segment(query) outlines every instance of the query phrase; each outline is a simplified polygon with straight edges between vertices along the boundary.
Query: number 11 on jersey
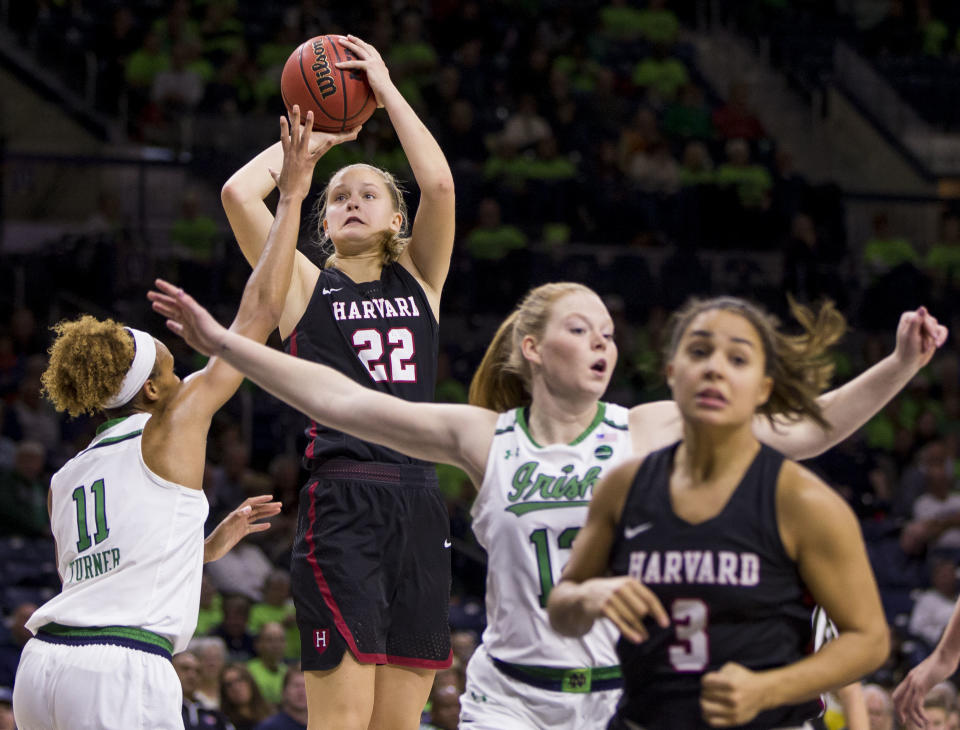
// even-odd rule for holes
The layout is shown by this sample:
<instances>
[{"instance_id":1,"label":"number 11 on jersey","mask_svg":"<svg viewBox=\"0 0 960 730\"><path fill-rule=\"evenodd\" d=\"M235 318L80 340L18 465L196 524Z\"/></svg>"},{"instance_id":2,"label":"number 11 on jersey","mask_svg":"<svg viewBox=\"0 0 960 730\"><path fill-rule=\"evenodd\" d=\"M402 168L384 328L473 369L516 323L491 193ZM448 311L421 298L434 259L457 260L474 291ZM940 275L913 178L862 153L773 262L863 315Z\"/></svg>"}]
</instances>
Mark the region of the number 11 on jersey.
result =
<instances>
[{"instance_id":1,"label":"number 11 on jersey","mask_svg":"<svg viewBox=\"0 0 960 730\"><path fill-rule=\"evenodd\" d=\"M89 488L93 496L95 515L95 522L96 530L92 541L89 533L87 515L87 495L85 486L79 486L73 491L72 496L76 506L78 534L77 549L78 553L85 551L95 544L100 544L109 536L109 528L107 524L105 505L105 494L104 479L98 479Z\"/></svg>"}]
</instances>

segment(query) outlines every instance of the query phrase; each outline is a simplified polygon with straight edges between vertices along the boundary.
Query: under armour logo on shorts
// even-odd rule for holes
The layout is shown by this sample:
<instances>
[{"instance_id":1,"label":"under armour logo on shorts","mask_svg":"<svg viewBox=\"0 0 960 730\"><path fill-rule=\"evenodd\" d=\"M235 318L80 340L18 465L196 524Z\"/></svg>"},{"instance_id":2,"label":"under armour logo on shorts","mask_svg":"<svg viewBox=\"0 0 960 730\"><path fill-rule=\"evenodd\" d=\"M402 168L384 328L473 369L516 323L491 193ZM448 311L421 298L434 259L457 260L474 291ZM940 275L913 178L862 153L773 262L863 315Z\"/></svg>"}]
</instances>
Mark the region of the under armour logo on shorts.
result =
<instances>
[{"instance_id":1,"label":"under armour logo on shorts","mask_svg":"<svg viewBox=\"0 0 960 730\"><path fill-rule=\"evenodd\" d=\"M314 631L314 641L315 647L318 653L321 654L325 652L328 646L328 629L319 629Z\"/></svg>"}]
</instances>

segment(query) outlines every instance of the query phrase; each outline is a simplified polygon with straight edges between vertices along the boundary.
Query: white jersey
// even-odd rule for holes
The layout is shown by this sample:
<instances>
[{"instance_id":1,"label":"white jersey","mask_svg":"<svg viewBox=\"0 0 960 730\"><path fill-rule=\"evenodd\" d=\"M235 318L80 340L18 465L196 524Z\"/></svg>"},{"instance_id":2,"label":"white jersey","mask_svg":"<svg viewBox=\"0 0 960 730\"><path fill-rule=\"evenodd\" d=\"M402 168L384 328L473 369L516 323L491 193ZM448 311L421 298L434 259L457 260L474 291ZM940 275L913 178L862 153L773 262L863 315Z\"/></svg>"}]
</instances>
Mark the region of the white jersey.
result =
<instances>
[{"instance_id":1,"label":"white jersey","mask_svg":"<svg viewBox=\"0 0 960 730\"><path fill-rule=\"evenodd\" d=\"M545 606L548 593L559 579L578 530L585 524L589 501L599 479L633 454L626 407L600 402L594 422L573 443L538 446L529 433L523 409L514 409L499 416L482 484L471 511L474 533L488 554L486 597L487 625L482 638L489 656L508 663L554 667L600 667L620 664L614 647L619 634L612 622L600 619L586 635L576 638L560 636L551 628Z\"/></svg>"},{"instance_id":2,"label":"white jersey","mask_svg":"<svg viewBox=\"0 0 960 730\"><path fill-rule=\"evenodd\" d=\"M62 592L39 608L25 625L33 633L49 622L76 627L130 626L146 630L171 640L175 653L184 650L196 627L203 562L203 526L209 511L205 493L160 478L145 465L141 450L141 434L150 414L137 414L105 425L88 447L65 464L51 479L51 524L58 551L58 567L63 585Z\"/></svg>"}]
</instances>

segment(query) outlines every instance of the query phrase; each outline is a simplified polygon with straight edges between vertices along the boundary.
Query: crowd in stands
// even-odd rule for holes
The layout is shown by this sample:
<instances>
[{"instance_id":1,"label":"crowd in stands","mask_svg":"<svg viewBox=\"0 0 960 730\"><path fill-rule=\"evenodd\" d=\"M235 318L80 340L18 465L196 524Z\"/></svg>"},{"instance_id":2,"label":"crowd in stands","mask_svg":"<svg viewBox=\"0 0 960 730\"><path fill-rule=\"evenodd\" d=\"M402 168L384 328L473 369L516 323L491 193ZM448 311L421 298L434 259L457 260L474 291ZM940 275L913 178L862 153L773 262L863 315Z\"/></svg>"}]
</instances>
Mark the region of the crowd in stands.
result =
<instances>
[{"instance_id":1,"label":"crowd in stands","mask_svg":"<svg viewBox=\"0 0 960 730\"><path fill-rule=\"evenodd\" d=\"M405 95L428 120L451 163L458 190L458 237L445 305L457 327L443 327L437 399L465 401L466 387L496 322L529 286L553 279L582 279L603 294L615 319L621 360L607 399L628 405L667 395L660 371L665 316L690 294L717 292L698 251L748 252L729 258L745 294L782 313L788 292L804 303L832 297L857 327L836 358L841 380L888 353L900 311L924 303L955 335L927 369L862 431L810 464L844 495L861 519L897 647L875 681L888 688L932 648L957 596L956 564L960 556L960 314L960 210L944 208L936 244L924 248L877 210L869 240L847 241L841 192L830 185L812 185L796 172L790 152L770 137L754 109L747 83L710 89L684 36L695 2L565 2L561 0L382 2L329 7L313 0L281 5L237 0L151 0L134 13L128 4L105 0L37 1L10 3L7 21L23 46L39 51L55 41L93 50L97 60L97 105L102 113L124 116L133 139L150 144L191 145L199 176L216 188L251 151L225 149L224 141L184 137L189 118L265 115L264 138L275 135L280 70L292 48L317 33L355 32L379 47ZM30 608L58 587L46 512L49 475L92 438L90 419L63 420L39 394L50 323L77 310L57 292L162 336L162 325L142 299L156 273L182 283L229 322L250 269L216 217L185 193L180 217L169 224L176 257L160 260L107 195L87 226L46 250L14 261L32 284L19 302L11 300L13 268L0 274L0 608L9 626L0 638L0 687L10 687ZM187 727L286 728L304 724L303 678L296 668L299 646L289 593L289 549L296 526L303 420L275 399L246 385L214 421L205 480L211 527L246 496L270 492L285 505L270 531L252 536L206 571L196 643L178 661ZM440 469L456 543L451 620L457 659L451 671L439 673L431 698L433 728L454 728L464 666L483 627L483 564L469 527L470 487L456 470ZM901 51L951 57L958 21L943 3L890 3L890 12L863 32L864 46L882 55ZM362 159L397 170L405 164L390 127L373 117L355 145L336 146L319 164L318 180L346 162ZM766 22L801 2L740 3L741 21ZM782 271L758 284L750 252L781 252ZM908 6L947 30L892 23L896 6ZM182 373L193 369L197 358L180 340L166 338ZM802 3L802 11L839 17L841 2ZM22 570L27 553L43 556L33 571ZM655 249L664 254L655 268L644 254Z\"/></svg>"},{"instance_id":2,"label":"crowd in stands","mask_svg":"<svg viewBox=\"0 0 960 730\"><path fill-rule=\"evenodd\" d=\"M816 85L832 75L832 47L835 40L842 40L864 55L914 108L933 126L953 132L960 130L960 112L955 104L942 103L960 92L957 71L960 66L960 6L951 0L766 0L722 0L723 10L750 38L769 38L772 60L799 75L799 83Z\"/></svg>"}]
</instances>

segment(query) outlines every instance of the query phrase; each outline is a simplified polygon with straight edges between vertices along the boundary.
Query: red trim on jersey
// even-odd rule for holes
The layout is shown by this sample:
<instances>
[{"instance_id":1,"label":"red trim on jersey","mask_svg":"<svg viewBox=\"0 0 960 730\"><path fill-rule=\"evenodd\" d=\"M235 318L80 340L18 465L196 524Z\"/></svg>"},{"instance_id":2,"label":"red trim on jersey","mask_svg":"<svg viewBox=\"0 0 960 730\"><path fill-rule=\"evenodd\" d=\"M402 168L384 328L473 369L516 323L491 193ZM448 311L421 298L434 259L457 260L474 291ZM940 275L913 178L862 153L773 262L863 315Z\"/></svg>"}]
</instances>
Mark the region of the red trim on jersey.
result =
<instances>
[{"instance_id":1,"label":"red trim on jersey","mask_svg":"<svg viewBox=\"0 0 960 730\"><path fill-rule=\"evenodd\" d=\"M453 654L451 649L450 653L445 660L433 660L387 655L387 663L393 665L431 669L448 669L452 664Z\"/></svg>"},{"instance_id":2,"label":"red trim on jersey","mask_svg":"<svg viewBox=\"0 0 960 730\"><path fill-rule=\"evenodd\" d=\"M313 538L313 529L316 519L316 512L314 494L318 482L314 482L309 489L310 506L308 512L308 528L306 532L306 540L309 550L307 559L313 571L317 586L328 608L333 615L336 627L347 643L358 661L369 663L387 663L388 659L385 654L367 653L359 651L352 633L343 617L320 567L316 558L316 548Z\"/></svg>"}]
</instances>

